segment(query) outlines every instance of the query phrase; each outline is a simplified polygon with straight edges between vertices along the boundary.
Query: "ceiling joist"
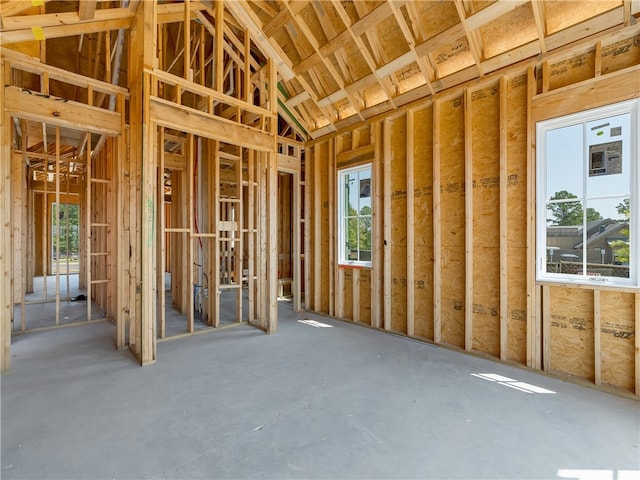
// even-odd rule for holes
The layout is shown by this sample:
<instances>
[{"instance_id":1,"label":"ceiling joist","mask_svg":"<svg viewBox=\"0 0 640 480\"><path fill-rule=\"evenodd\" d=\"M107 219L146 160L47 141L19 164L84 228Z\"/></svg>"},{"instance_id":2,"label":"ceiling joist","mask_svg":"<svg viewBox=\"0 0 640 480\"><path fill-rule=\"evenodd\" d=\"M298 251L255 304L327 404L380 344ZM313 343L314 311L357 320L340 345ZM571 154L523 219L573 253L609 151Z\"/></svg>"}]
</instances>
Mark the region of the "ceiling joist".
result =
<instances>
[{"instance_id":1,"label":"ceiling joist","mask_svg":"<svg viewBox=\"0 0 640 480\"><path fill-rule=\"evenodd\" d=\"M242 95L259 86L258 73L270 57L278 68L278 100L280 113L297 132L308 131L314 138L341 125L362 121L374 113L395 108L420 95L433 95L453 86L538 56L552 54L584 38L636 23L640 13L640 0L563 1L527 0L478 1L474 0L381 0L376 2L329 0L254 0L234 1L189 0L158 3L155 10L164 60L160 65L174 65L188 78L200 76L199 82L205 82L205 72L193 66L200 63L210 69L220 54L225 56L224 64L215 66L221 77L214 81L234 82L233 77L250 71ZM0 0L1 45L74 36L89 38L94 33L100 34L90 46L93 57L88 62L93 77L106 78L112 66L104 64L113 50L111 31L130 28L141 0L123 2L95 0L68 2L45 1L37 8L32 2ZM223 43L221 54L203 53L215 42ZM185 20L193 27L187 32L183 27ZM225 33L216 32L219 25Z\"/></svg>"}]
</instances>

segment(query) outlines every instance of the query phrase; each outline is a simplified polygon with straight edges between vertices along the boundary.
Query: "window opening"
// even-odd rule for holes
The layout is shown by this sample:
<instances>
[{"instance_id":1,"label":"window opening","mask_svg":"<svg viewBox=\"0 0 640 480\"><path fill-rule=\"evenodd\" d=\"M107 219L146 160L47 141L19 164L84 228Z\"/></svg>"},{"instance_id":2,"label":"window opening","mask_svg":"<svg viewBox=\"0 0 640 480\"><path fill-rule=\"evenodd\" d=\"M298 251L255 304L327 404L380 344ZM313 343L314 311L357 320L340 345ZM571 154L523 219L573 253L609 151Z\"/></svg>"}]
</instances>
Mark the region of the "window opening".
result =
<instances>
[{"instance_id":1,"label":"window opening","mask_svg":"<svg viewBox=\"0 0 640 480\"><path fill-rule=\"evenodd\" d=\"M637 129L638 101L630 101L538 123L537 128L538 157L537 162L537 280L557 280L581 283L603 282L612 284L637 285L638 193L638 166Z\"/></svg>"},{"instance_id":2,"label":"window opening","mask_svg":"<svg viewBox=\"0 0 640 480\"><path fill-rule=\"evenodd\" d=\"M339 263L345 265L370 267L372 263L372 171L371 164L355 167L338 171L338 209Z\"/></svg>"}]
</instances>

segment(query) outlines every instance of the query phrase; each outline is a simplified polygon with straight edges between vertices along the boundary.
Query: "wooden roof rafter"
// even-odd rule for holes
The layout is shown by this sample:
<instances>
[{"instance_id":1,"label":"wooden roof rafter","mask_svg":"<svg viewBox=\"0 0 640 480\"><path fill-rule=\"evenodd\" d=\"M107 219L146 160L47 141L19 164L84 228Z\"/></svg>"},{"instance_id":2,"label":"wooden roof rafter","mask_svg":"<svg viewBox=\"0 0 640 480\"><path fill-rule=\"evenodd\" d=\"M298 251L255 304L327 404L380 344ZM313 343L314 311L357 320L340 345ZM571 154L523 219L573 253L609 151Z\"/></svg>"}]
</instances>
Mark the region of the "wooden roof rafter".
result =
<instances>
[{"instance_id":1,"label":"wooden roof rafter","mask_svg":"<svg viewBox=\"0 0 640 480\"><path fill-rule=\"evenodd\" d=\"M531 0L532 8L538 34L538 40L540 47L541 53L546 53L546 41L545 43L546 32L545 17L543 0Z\"/></svg>"},{"instance_id":2,"label":"wooden roof rafter","mask_svg":"<svg viewBox=\"0 0 640 480\"><path fill-rule=\"evenodd\" d=\"M433 69L425 58L418 55L415 50L416 41L401 11L394 3L390 3L394 16L408 44L411 54L413 57L420 70L425 82L429 89L431 94L436 93L431 83L431 79L433 76Z\"/></svg>"},{"instance_id":3,"label":"wooden roof rafter","mask_svg":"<svg viewBox=\"0 0 640 480\"><path fill-rule=\"evenodd\" d=\"M477 69L480 76L484 74L482 67L482 63L483 57L481 40L477 33L467 21L463 0L454 0L456 8L460 17L461 24L464 30L467 41L475 62L475 66Z\"/></svg>"},{"instance_id":4,"label":"wooden roof rafter","mask_svg":"<svg viewBox=\"0 0 640 480\"><path fill-rule=\"evenodd\" d=\"M211 52L210 34L216 39L216 13L221 4L223 13L223 63L233 62L237 72L251 71L243 86L243 96L255 88L256 74L269 57L276 63L279 75L278 96L281 116L292 120L291 126L312 133L313 137L341 126L405 104L408 100L427 96L541 55L545 58L580 40L635 24L640 17L640 0L556 0L440 0L386 0L349 2L340 0L224 0L222 4L209 0L174 0L157 3L157 25L191 23L190 35L178 26L169 27L172 45L166 45L167 65L176 60L176 69L192 67L185 75L199 76L194 65L205 65L207 73L216 57ZM112 82L104 59L113 51L113 31L128 28L143 0L117 1L91 0L44 2L45 7L33 7L32 2L0 0L1 46L29 40L29 48L60 37L85 37L85 44L98 47L83 51L84 70L64 69ZM108 94L97 92L93 97L94 106L101 106ZM188 58L183 64L180 48L174 49L176 35ZM86 35L98 33L88 43ZM228 64L219 71L229 74ZM87 95L81 88L73 94ZM202 51L209 57L202 61Z\"/></svg>"},{"instance_id":5,"label":"wooden roof rafter","mask_svg":"<svg viewBox=\"0 0 640 480\"><path fill-rule=\"evenodd\" d=\"M324 8L324 4L319 2L312 2L311 5L317 16L324 34L327 39L331 39L336 37L338 33L332 23L327 18L328 14L326 9ZM348 63L343 45L334 52L334 57L342 73L345 80L354 80L351 76L347 63ZM330 7L332 4L328 4Z\"/></svg>"},{"instance_id":6,"label":"wooden roof rafter","mask_svg":"<svg viewBox=\"0 0 640 480\"><path fill-rule=\"evenodd\" d=\"M34 8L34 3L27 1L3 1L0 7L1 14L3 19L8 18L22 14L26 11ZM52 0L42 0L43 5Z\"/></svg>"},{"instance_id":7,"label":"wooden roof rafter","mask_svg":"<svg viewBox=\"0 0 640 480\"><path fill-rule=\"evenodd\" d=\"M266 57L270 57L275 61L279 73L285 80L289 80L295 77L291 63L286 55L279 46L271 44L262 30L262 24L260 20L250 7L244 2L229 2L225 6L237 20L241 21L251 34L254 42Z\"/></svg>"},{"instance_id":8,"label":"wooden roof rafter","mask_svg":"<svg viewBox=\"0 0 640 480\"><path fill-rule=\"evenodd\" d=\"M303 19L296 13L291 9L290 4L286 4L285 8L289 11L292 21L296 26L301 31L305 38L310 44L314 52L320 55L321 62L338 86L338 90L329 93L328 97L337 94L340 96L340 100L346 98L357 108L359 102L356 98L348 93L344 88L345 82L328 59L324 56L319 54L319 50L320 46L317 40ZM327 90L327 86L323 86L325 91ZM309 71L310 75L313 71L312 69ZM323 82L319 79L318 79L321 84ZM361 120L362 117L358 115ZM305 58L309 56L308 54Z\"/></svg>"},{"instance_id":9,"label":"wooden roof rafter","mask_svg":"<svg viewBox=\"0 0 640 480\"><path fill-rule=\"evenodd\" d=\"M35 35L41 35L43 39L48 39L66 37L119 29L129 27L136 13L127 8L97 9L90 20L80 20L77 12L67 12L37 15L30 15L11 17L5 17L3 12L2 20L3 28L0 44L8 44L41 39Z\"/></svg>"},{"instance_id":10,"label":"wooden roof rafter","mask_svg":"<svg viewBox=\"0 0 640 480\"><path fill-rule=\"evenodd\" d=\"M372 59L375 66L373 70L375 73L385 63L384 54L381 46L376 35L373 34L373 29L381 22L387 18L391 12L391 8L390 3L386 2L368 12L363 4L355 1L354 5L359 18L358 22L352 26L354 32L359 39L359 47L366 51L365 45L360 37L365 36L371 48ZM376 75L378 82L381 86L388 100L393 104L394 88L390 79L385 75Z\"/></svg>"},{"instance_id":11,"label":"wooden roof rafter","mask_svg":"<svg viewBox=\"0 0 640 480\"><path fill-rule=\"evenodd\" d=\"M78 16L80 20L84 21L93 19L96 11L97 0L79 0L79 5Z\"/></svg>"}]
</instances>

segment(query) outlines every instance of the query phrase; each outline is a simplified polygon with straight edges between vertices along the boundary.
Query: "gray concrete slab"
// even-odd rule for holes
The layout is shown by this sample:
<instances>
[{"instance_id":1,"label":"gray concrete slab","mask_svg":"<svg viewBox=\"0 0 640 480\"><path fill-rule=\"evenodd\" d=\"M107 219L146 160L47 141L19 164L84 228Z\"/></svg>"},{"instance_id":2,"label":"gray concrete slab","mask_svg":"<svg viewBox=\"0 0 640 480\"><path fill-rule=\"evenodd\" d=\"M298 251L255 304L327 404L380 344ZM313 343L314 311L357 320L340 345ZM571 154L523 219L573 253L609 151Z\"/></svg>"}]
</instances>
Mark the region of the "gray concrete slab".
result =
<instances>
[{"instance_id":1,"label":"gray concrete slab","mask_svg":"<svg viewBox=\"0 0 640 480\"><path fill-rule=\"evenodd\" d=\"M26 330L55 327L56 323L56 275L51 275L46 277L34 277L33 292L25 295L24 325ZM81 294L86 299L86 290L78 288L79 278L78 274L65 275L59 276L59 291L60 291L58 320L60 325L67 325L87 321L87 300L74 301ZM22 331L23 323L21 304L17 302L14 306L14 320L12 328L15 333ZM91 320L100 320L105 318L105 311L94 302L92 306Z\"/></svg>"},{"instance_id":2,"label":"gray concrete slab","mask_svg":"<svg viewBox=\"0 0 640 480\"><path fill-rule=\"evenodd\" d=\"M269 336L247 325L158 344L158 364L141 369L127 351L113 351L115 328L110 322L24 334L14 340L13 374L2 377L2 479L61 479L384 478L604 478L621 480L640 476L640 418L636 401L514 367L338 321L291 311L291 303L280 303L279 333ZM333 328L317 328L297 321L312 318ZM497 374L509 378L494 382L472 374ZM530 393L537 386L556 393Z\"/></svg>"}]
</instances>

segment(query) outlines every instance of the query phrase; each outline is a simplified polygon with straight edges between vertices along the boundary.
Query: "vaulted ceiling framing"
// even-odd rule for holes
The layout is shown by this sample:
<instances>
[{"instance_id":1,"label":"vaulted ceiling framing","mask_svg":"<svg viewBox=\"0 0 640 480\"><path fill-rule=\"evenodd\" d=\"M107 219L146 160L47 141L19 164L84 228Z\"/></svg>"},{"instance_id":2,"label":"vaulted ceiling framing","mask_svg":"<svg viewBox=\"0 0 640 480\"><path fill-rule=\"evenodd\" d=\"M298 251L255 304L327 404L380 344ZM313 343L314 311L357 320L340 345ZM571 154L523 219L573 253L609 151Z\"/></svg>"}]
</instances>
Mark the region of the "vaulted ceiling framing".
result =
<instances>
[{"instance_id":1,"label":"vaulted ceiling framing","mask_svg":"<svg viewBox=\"0 0 640 480\"><path fill-rule=\"evenodd\" d=\"M640 0L561 1L557 0L460 0L442 1L387 0L249 0L224 2L224 53L229 63L222 67L227 86L233 77L232 64L245 68L243 55L249 35L249 68L256 73L269 57L277 63L279 76L278 101L280 115L300 138L315 138L452 87L481 77L524 60L543 56L586 37L635 23L640 11ZM0 1L3 44L73 36L80 55L54 59L59 49L52 42L50 55L40 54L64 68L125 86L126 68L114 64L117 30L129 28L141 0L118 1L82 0L77 2L63 1L42 1L40 8L27 1ZM190 70L205 33L216 39L216 1L187 1L191 22L199 27L184 30L185 2L161 1L157 7L160 68L188 77L200 73ZM185 39L192 44L190 62L183 62ZM206 54L205 63L209 65L214 55L210 45L200 50ZM115 69L121 70L118 80L112 76Z\"/></svg>"},{"instance_id":2,"label":"vaulted ceiling framing","mask_svg":"<svg viewBox=\"0 0 640 480\"><path fill-rule=\"evenodd\" d=\"M599 32L634 22L640 8L638 3L620 0L572 2L529 0L469 1L410 1L398 0L376 1L259 1L233 2L229 8L251 28L262 33L262 43L278 55L286 107L295 112L313 138L319 136L479 77L529 58L535 57Z\"/></svg>"}]
</instances>

